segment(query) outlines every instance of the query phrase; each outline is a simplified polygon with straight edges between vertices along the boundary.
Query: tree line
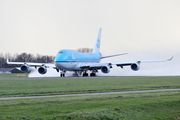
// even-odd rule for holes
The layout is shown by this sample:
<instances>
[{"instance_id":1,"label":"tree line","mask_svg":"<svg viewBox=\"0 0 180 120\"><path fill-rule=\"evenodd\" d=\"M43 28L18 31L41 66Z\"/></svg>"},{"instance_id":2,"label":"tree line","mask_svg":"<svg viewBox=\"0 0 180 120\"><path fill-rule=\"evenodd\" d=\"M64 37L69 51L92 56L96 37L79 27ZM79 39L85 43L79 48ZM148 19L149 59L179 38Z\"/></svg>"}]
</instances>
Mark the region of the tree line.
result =
<instances>
[{"instance_id":1,"label":"tree line","mask_svg":"<svg viewBox=\"0 0 180 120\"><path fill-rule=\"evenodd\" d=\"M54 61L55 56L54 58L54 56L42 55L39 54L35 55L27 53L15 54L11 55L13 54L8 53L2 54L4 53L0 53L0 67L3 68L9 68L18 67L21 65L17 65L7 64L6 62L8 58L10 60L8 61L19 62L29 62L44 63L53 63Z\"/></svg>"},{"instance_id":2,"label":"tree line","mask_svg":"<svg viewBox=\"0 0 180 120\"><path fill-rule=\"evenodd\" d=\"M90 48L80 48L76 50L77 52L84 53L90 53L94 50Z\"/></svg>"},{"instance_id":3,"label":"tree line","mask_svg":"<svg viewBox=\"0 0 180 120\"><path fill-rule=\"evenodd\" d=\"M38 54L34 55L29 53L24 53L26 52L20 54L16 54L18 53L11 55L13 54L8 53L2 54L4 53L0 53L0 68L9 68L20 67L20 65L7 64L6 62L8 58L10 60L8 61L19 62L29 62L44 63L53 63L55 58L55 56L43 55ZM80 48L74 51L76 51L82 53L88 53L92 52L92 49L88 48Z\"/></svg>"}]
</instances>

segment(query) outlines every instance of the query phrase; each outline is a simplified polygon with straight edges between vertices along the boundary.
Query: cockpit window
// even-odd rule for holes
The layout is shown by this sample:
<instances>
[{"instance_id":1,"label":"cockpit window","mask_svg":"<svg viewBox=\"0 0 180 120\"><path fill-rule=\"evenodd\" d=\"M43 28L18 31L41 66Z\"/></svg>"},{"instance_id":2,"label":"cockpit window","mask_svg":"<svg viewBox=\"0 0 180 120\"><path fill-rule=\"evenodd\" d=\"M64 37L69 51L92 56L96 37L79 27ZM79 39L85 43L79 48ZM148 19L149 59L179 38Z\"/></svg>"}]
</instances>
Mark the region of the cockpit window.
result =
<instances>
[{"instance_id":1,"label":"cockpit window","mask_svg":"<svg viewBox=\"0 0 180 120\"><path fill-rule=\"evenodd\" d=\"M58 52L61 53L65 53L63 52Z\"/></svg>"}]
</instances>

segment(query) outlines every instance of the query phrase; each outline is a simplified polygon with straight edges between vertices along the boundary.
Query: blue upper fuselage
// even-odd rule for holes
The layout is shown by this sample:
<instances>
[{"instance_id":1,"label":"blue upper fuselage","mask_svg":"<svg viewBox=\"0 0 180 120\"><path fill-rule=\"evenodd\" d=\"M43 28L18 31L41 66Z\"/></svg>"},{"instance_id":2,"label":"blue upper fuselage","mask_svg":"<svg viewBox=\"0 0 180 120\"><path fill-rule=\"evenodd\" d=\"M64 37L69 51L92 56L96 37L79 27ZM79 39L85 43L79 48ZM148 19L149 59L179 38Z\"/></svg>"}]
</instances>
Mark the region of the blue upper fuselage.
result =
<instances>
[{"instance_id":1,"label":"blue upper fuselage","mask_svg":"<svg viewBox=\"0 0 180 120\"><path fill-rule=\"evenodd\" d=\"M55 63L60 62L79 62L77 63L82 62L82 63L85 62L93 62L97 63L100 62L101 56L102 56L101 53L80 53L73 50L68 50L62 49L64 50L60 50L56 56L55 59Z\"/></svg>"}]
</instances>

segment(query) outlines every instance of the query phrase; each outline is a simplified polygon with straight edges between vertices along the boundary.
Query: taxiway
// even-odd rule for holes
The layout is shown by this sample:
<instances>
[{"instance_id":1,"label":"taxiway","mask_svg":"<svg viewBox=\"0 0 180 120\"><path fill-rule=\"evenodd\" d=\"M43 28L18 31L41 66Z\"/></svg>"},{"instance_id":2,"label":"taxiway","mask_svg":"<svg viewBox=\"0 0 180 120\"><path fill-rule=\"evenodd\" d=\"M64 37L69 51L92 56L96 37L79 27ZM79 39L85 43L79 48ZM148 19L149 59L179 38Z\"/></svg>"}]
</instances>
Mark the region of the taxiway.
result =
<instances>
[{"instance_id":1,"label":"taxiway","mask_svg":"<svg viewBox=\"0 0 180 120\"><path fill-rule=\"evenodd\" d=\"M55 95L41 96L32 96L18 97L6 97L0 98L0 100L6 100L21 99L26 99L41 98L45 98L56 97L60 97L75 96L80 96L95 95L104 95L115 94L119 94L134 93L138 93L153 92L168 91L176 91L180 90L180 89L159 89L157 90L148 90L134 91L128 91L114 92L97 93L91 93L77 94L73 94L59 95Z\"/></svg>"}]
</instances>

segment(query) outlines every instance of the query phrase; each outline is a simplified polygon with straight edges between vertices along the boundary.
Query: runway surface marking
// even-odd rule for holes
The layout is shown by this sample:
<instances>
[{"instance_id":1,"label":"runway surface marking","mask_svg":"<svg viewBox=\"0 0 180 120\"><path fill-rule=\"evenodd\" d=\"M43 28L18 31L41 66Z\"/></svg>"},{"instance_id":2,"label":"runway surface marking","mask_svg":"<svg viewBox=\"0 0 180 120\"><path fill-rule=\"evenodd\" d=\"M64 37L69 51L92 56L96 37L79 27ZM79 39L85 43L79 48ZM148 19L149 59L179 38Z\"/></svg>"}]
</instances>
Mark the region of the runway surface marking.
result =
<instances>
[{"instance_id":1,"label":"runway surface marking","mask_svg":"<svg viewBox=\"0 0 180 120\"><path fill-rule=\"evenodd\" d=\"M59 95L55 95L41 96L32 96L18 97L8 97L0 98L0 100L7 100L18 99L22 99L37 98L44 98L55 97L59 97L74 96L78 96L93 95L105 95L114 94L118 94L133 93L139 93L152 92L167 91L175 91L180 90L180 88L178 89L163 89L153 90L149 90L135 91L126 91L116 92L112 92L98 93L91 93L77 94L73 94Z\"/></svg>"}]
</instances>

